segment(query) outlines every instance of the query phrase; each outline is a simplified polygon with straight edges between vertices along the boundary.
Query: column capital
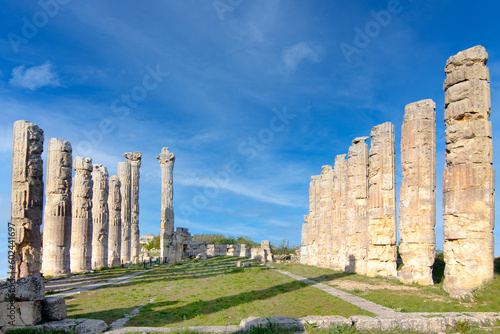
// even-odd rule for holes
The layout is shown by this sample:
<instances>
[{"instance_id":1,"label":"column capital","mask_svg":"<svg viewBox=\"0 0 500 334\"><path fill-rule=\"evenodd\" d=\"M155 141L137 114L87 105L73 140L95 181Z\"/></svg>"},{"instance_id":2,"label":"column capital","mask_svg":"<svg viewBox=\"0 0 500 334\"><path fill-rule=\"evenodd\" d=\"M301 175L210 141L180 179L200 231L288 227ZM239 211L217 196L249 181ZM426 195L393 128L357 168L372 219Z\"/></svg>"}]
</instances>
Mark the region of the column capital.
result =
<instances>
[{"instance_id":1,"label":"column capital","mask_svg":"<svg viewBox=\"0 0 500 334\"><path fill-rule=\"evenodd\" d=\"M168 147L164 147L159 155L158 155L155 157L159 160L161 167L166 166L173 165L175 161L175 156L174 154L170 152Z\"/></svg>"},{"instance_id":2,"label":"column capital","mask_svg":"<svg viewBox=\"0 0 500 334\"><path fill-rule=\"evenodd\" d=\"M122 155L126 158L126 160L132 165L130 166L135 166L140 167L141 165L142 152L127 152Z\"/></svg>"}]
</instances>

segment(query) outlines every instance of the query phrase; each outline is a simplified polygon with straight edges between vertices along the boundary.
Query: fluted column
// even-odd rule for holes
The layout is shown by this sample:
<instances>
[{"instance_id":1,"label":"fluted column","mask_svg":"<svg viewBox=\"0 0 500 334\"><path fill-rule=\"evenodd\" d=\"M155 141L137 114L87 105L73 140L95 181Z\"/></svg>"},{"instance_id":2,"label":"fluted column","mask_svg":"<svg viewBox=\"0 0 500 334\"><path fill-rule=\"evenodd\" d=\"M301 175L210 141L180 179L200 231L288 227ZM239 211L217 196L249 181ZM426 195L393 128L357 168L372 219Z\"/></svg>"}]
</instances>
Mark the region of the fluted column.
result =
<instances>
[{"instance_id":1,"label":"fluted column","mask_svg":"<svg viewBox=\"0 0 500 334\"><path fill-rule=\"evenodd\" d=\"M331 229L332 233L331 248L331 256L332 256L329 268L336 270L343 271L346 265L346 231L345 226L346 222L347 200L347 181L348 179L346 154L335 156L334 173L333 190L332 195L333 201L332 225Z\"/></svg>"},{"instance_id":2,"label":"fluted column","mask_svg":"<svg viewBox=\"0 0 500 334\"><path fill-rule=\"evenodd\" d=\"M121 208L122 235L121 240L121 259L123 263L127 263L131 261L131 215L131 165L127 162L118 162L118 175L120 179L121 187L121 197L122 201Z\"/></svg>"},{"instance_id":3,"label":"fluted column","mask_svg":"<svg viewBox=\"0 0 500 334\"><path fill-rule=\"evenodd\" d=\"M34 276L39 276L41 244L40 227L42 223L43 197L43 162L41 156L43 151L44 133L37 125L23 120L14 122L13 135L12 166L11 218L11 224L7 229L10 235L14 234L14 256L15 268L11 268L10 277L15 278Z\"/></svg>"},{"instance_id":4,"label":"fluted column","mask_svg":"<svg viewBox=\"0 0 500 334\"><path fill-rule=\"evenodd\" d=\"M169 151L169 147L164 147L159 155L156 155L161 167L162 175L162 183L161 206L161 223L160 246L160 257L164 263L169 261L168 256L170 247L173 240L174 230L174 221L173 198L173 171L175 160L175 155Z\"/></svg>"},{"instance_id":5,"label":"fluted column","mask_svg":"<svg viewBox=\"0 0 500 334\"><path fill-rule=\"evenodd\" d=\"M141 160L142 155L141 152L136 152L132 153L125 153L124 156L131 165L131 260L134 264L139 262L140 245L139 216L139 184Z\"/></svg>"},{"instance_id":6,"label":"fluted column","mask_svg":"<svg viewBox=\"0 0 500 334\"><path fill-rule=\"evenodd\" d=\"M108 263L109 267L115 267L121 265L121 238L122 234L121 219L121 184L118 176L114 175L109 178L109 194L108 198L109 218L108 252Z\"/></svg>"},{"instance_id":7,"label":"fluted column","mask_svg":"<svg viewBox=\"0 0 500 334\"><path fill-rule=\"evenodd\" d=\"M92 252L92 269L108 268L108 242L109 220L108 197L108 173L107 168L100 164L94 164L92 173L93 187L92 214L93 225Z\"/></svg>"}]
</instances>

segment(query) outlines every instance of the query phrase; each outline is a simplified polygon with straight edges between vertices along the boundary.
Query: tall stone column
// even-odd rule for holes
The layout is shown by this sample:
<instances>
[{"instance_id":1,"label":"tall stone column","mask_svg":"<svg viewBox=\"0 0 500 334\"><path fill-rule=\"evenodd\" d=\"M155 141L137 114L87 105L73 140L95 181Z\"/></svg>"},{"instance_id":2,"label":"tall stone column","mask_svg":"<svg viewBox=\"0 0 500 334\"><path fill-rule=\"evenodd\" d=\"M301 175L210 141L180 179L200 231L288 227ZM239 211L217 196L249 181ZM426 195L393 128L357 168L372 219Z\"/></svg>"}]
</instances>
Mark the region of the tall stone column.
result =
<instances>
[{"instance_id":1,"label":"tall stone column","mask_svg":"<svg viewBox=\"0 0 500 334\"><path fill-rule=\"evenodd\" d=\"M13 133L12 167L11 210L11 223L8 227L9 233L14 233L14 256L15 268L11 268L10 277L17 279L21 277L39 276L41 244L40 227L42 223L43 201L43 162L41 156L43 151L44 133L37 125L23 120L14 122Z\"/></svg>"},{"instance_id":2,"label":"tall stone column","mask_svg":"<svg viewBox=\"0 0 500 334\"><path fill-rule=\"evenodd\" d=\"M365 142L368 137L359 137L354 139L348 153L348 191L346 221L346 252L347 260L345 271L349 273L356 273L366 275L367 249L368 244L367 215L368 179L368 147Z\"/></svg>"},{"instance_id":3,"label":"tall stone column","mask_svg":"<svg viewBox=\"0 0 500 334\"><path fill-rule=\"evenodd\" d=\"M109 218L108 252L108 263L109 267L115 267L121 265L121 238L122 234L121 219L121 185L119 177L114 175L109 178L109 194L108 198Z\"/></svg>"},{"instance_id":4,"label":"tall stone column","mask_svg":"<svg viewBox=\"0 0 500 334\"><path fill-rule=\"evenodd\" d=\"M301 243L300 264L308 264L308 260L307 247L309 241L308 240L308 232L309 234L308 227L308 215L304 216L304 224L302 225L301 242Z\"/></svg>"},{"instance_id":5,"label":"tall stone column","mask_svg":"<svg viewBox=\"0 0 500 334\"><path fill-rule=\"evenodd\" d=\"M308 251L309 265L318 266L318 246L319 240L318 233L319 210L320 198L320 188L321 176L317 175L311 177L310 187L309 194L309 213L308 217L309 231L309 245Z\"/></svg>"},{"instance_id":6,"label":"tall stone column","mask_svg":"<svg viewBox=\"0 0 500 334\"><path fill-rule=\"evenodd\" d=\"M486 65L489 56L483 46L476 46L449 58L445 70L447 77L444 83L445 100L446 150L445 158L446 162L443 177L443 203L444 257L446 264L443 288L454 297L461 298L471 295L471 290L494 276L493 262L494 258L494 235L493 237L495 200L492 137L492 126L489 120L491 109L489 71Z\"/></svg>"},{"instance_id":7,"label":"tall stone column","mask_svg":"<svg viewBox=\"0 0 500 334\"><path fill-rule=\"evenodd\" d=\"M133 153L125 153L124 156L131 165L131 261L134 263L139 263L140 243L139 218L139 183L140 173L139 169L141 165L142 152L135 152Z\"/></svg>"},{"instance_id":8,"label":"tall stone column","mask_svg":"<svg viewBox=\"0 0 500 334\"><path fill-rule=\"evenodd\" d=\"M399 208L399 221L400 241L399 250L404 266L398 273L400 281L406 284L433 285L432 268L434 263L436 242L435 234L436 212L436 122L435 103L431 100L422 100L406 106L402 127L401 150L402 178L401 182Z\"/></svg>"},{"instance_id":9,"label":"tall stone column","mask_svg":"<svg viewBox=\"0 0 500 334\"><path fill-rule=\"evenodd\" d=\"M94 164L92 174L93 188L92 211L92 220L93 224L92 228L93 232L92 245L92 269L108 268L108 242L109 220L108 197L109 186L108 183L108 173L107 168L100 164Z\"/></svg>"},{"instance_id":10,"label":"tall stone column","mask_svg":"<svg viewBox=\"0 0 500 334\"><path fill-rule=\"evenodd\" d=\"M131 192L131 165L127 162L118 162L118 175L120 180L121 186L121 220L122 226L121 249L121 258L122 262L127 263L131 261Z\"/></svg>"},{"instance_id":11,"label":"tall stone column","mask_svg":"<svg viewBox=\"0 0 500 334\"><path fill-rule=\"evenodd\" d=\"M43 252L42 271L45 276L58 276L70 274L70 259L72 212L71 188L72 180L72 151L71 144L67 141L55 138L49 140L48 148L46 186L46 203L44 212L43 243Z\"/></svg>"},{"instance_id":12,"label":"tall stone column","mask_svg":"<svg viewBox=\"0 0 500 334\"><path fill-rule=\"evenodd\" d=\"M91 271L93 226L92 225L92 201L93 189L92 172L93 168L92 163L92 159L87 157L76 157L73 164L75 175L73 182L72 210L73 214L72 221L70 259L72 273L86 272Z\"/></svg>"},{"instance_id":13,"label":"tall stone column","mask_svg":"<svg viewBox=\"0 0 500 334\"><path fill-rule=\"evenodd\" d=\"M173 242L174 232L174 221L173 198L173 171L175 160L175 155L169 151L169 147L164 147L159 155L156 156L160 163L162 174L162 185L161 208L161 223L160 246L160 257L163 263L167 263L169 261L168 254L173 252L169 248Z\"/></svg>"},{"instance_id":14,"label":"tall stone column","mask_svg":"<svg viewBox=\"0 0 500 334\"><path fill-rule=\"evenodd\" d=\"M318 237L318 266L325 268L328 268L331 260L331 249L332 251L331 242L331 233L332 211L333 207L332 198L333 185L334 171L330 165L322 166L322 171L321 175L319 199L319 214Z\"/></svg>"},{"instance_id":15,"label":"tall stone column","mask_svg":"<svg viewBox=\"0 0 500 334\"><path fill-rule=\"evenodd\" d=\"M397 276L397 266L396 262L397 258L396 242L397 228L396 205L395 132L393 123L387 122L372 128L371 134L371 147L369 154L368 197L367 209L368 211L368 237L367 276L386 276L393 277Z\"/></svg>"},{"instance_id":16,"label":"tall stone column","mask_svg":"<svg viewBox=\"0 0 500 334\"><path fill-rule=\"evenodd\" d=\"M333 190L332 195L333 201L332 228L331 251L332 257L330 265L331 269L342 271L345 269L346 263L346 235L345 231L347 203L347 183L348 179L346 154L342 155L335 156Z\"/></svg>"}]
</instances>

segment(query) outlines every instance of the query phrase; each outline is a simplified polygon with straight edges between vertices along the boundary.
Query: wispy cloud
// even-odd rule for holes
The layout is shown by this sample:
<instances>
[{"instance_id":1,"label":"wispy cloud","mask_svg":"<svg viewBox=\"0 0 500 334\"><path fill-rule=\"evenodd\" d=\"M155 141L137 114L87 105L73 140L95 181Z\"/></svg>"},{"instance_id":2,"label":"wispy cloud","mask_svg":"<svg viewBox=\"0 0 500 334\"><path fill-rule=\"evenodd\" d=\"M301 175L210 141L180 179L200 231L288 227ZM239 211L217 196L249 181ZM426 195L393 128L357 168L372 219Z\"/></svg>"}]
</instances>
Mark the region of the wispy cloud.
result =
<instances>
[{"instance_id":1,"label":"wispy cloud","mask_svg":"<svg viewBox=\"0 0 500 334\"><path fill-rule=\"evenodd\" d=\"M44 64L27 68L24 66L19 66L14 68L12 72L12 77L9 82L13 86L22 88L26 88L34 91L42 87L49 86L56 87L61 85L59 77L53 70L53 65L49 62L45 62Z\"/></svg>"},{"instance_id":2,"label":"wispy cloud","mask_svg":"<svg viewBox=\"0 0 500 334\"><path fill-rule=\"evenodd\" d=\"M298 65L303 61L316 62L320 61L321 53L321 48L312 44L304 42L300 42L287 48L283 51L283 61L286 67L291 70L295 70Z\"/></svg>"}]
</instances>

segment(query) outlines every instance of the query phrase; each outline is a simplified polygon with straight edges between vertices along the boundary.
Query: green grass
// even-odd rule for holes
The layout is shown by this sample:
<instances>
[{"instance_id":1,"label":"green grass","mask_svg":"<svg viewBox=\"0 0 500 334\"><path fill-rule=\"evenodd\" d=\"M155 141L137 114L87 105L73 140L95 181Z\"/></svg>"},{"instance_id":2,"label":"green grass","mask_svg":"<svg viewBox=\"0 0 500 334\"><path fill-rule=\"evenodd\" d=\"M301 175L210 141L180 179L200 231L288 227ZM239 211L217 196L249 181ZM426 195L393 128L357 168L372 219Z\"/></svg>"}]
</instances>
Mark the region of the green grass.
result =
<instances>
[{"instance_id":1,"label":"green grass","mask_svg":"<svg viewBox=\"0 0 500 334\"><path fill-rule=\"evenodd\" d=\"M140 275L132 281L121 285L108 286L97 290L92 290L67 298L68 317L101 319L109 323L123 317L137 307L144 305L139 314L127 322L126 326L163 327L177 327L219 325L238 325L241 320L250 316L288 316L296 318L312 315L340 315L346 317L354 315L372 315L362 310L312 287L254 263L252 267L237 268L232 265L240 258L221 257L203 261L192 260L181 265L171 265Z\"/></svg>"},{"instance_id":2,"label":"green grass","mask_svg":"<svg viewBox=\"0 0 500 334\"><path fill-rule=\"evenodd\" d=\"M324 282L336 287L336 285L342 286L341 281L350 281L355 288L345 291L382 305L396 310L402 312L498 312L500 308L500 274L496 273L495 278L474 291L474 300L468 301L460 301L450 298L444 291L442 287L442 283L431 286L424 287L416 285L411 285L411 290L407 290L398 280L381 278L370 278L365 276L345 273L322 268L297 264L275 264L274 266L280 269L288 271L301 276ZM355 287L357 282L372 285L375 289L364 290ZM439 272L443 267L438 264ZM498 269L498 260L495 261ZM375 288L380 285L380 289ZM397 288L401 285L401 289Z\"/></svg>"}]
</instances>

